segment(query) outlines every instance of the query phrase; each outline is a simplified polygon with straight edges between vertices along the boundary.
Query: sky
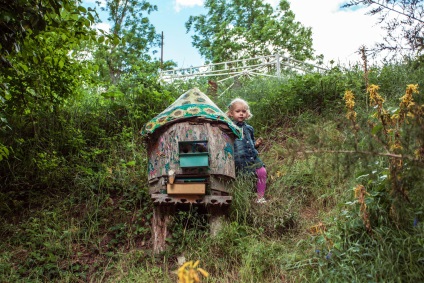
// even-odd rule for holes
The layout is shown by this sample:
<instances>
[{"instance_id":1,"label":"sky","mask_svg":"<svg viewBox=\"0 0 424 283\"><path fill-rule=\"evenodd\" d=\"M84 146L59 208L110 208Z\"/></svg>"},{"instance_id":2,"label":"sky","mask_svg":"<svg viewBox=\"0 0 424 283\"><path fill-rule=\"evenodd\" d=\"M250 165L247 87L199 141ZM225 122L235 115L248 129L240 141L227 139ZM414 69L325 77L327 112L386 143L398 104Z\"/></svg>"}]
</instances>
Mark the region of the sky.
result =
<instances>
[{"instance_id":1,"label":"sky","mask_svg":"<svg viewBox=\"0 0 424 283\"><path fill-rule=\"evenodd\" d=\"M289 0L291 9L300 23L304 26L312 29L313 46L316 55L323 54L326 66L330 60L343 65L353 64L360 61L360 56L356 51L363 45L370 47L376 42L381 41L384 33L376 23L376 18L366 14L366 9L358 6L354 9L339 8L347 0ZM178 68L195 67L203 65L204 60L199 53L192 45L191 33L186 32L185 24L191 15L207 14L203 6L203 0L149 0L151 4L157 5L158 9L148 17L159 33L164 33L163 61L172 60L177 63ZM85 5L94 7L94 0L84 0ZM279 0L263 0L275 6ZM105 21L101 26L106 30L108 25ZM160 49L156 56L160 59Z\"/></svg>"}]
</instances>

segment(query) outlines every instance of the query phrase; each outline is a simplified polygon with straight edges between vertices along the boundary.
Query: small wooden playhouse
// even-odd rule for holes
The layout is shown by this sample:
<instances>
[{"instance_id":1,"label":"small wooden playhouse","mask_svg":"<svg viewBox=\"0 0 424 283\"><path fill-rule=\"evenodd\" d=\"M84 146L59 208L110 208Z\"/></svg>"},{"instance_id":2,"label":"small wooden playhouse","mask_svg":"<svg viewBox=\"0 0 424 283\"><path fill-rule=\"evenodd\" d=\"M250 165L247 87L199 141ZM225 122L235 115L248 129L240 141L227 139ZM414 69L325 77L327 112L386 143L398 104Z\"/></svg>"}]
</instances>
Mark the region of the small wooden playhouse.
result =
<instances>
[{"instance_id":1,"label":"small wooden playhouse","mask_svg":"<svg viewBox=\"0 0 424 283\"><path fill-rule=\"evenodd\" d=\"M195 87L183 94L161 113L146 124L142 131L147 146L148 158L148 170L149 192L154 203L154 209L152 225L153 231L153 247L155 252L161 252L165 247L165 240L169 233L167 226L171 216L179 206L190 205L204 206L208 213L212 234L218 229L221 219L225 215L232 198L229 194L228 185L235 177L235 169L233 151L235 138L242 136L240 130L207 96Z\"/></svg>"}]
</instances>

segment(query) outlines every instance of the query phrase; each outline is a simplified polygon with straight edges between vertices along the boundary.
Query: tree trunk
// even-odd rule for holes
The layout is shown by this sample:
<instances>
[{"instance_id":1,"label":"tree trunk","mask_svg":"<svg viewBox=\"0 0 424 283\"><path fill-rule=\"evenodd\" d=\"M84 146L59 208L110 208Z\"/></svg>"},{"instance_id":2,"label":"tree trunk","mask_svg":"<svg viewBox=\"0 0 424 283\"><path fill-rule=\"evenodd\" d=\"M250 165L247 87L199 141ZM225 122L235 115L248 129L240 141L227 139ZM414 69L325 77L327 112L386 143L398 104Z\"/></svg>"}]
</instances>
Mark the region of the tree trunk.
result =
<instances>
[{"instance_id":1,"label":"tree trunk","mask_svg":"<svg viewBox=\"0 0 424 283\"><path fill-rule=\"evenodd\" d=\"M211 236L214 237L217 235L222 228L223 222L225 219L226 213L227 215L228 206L215 205L211 205L207 207L207 208L209 216L210 232Z\"/></svg>"},{"instance_id":2,"label":"tree trunk","mask_svg":"<svg viewBox=\"0 0 424 283\"><path fill-rule=\"evenodd\" d=\"M166 246L166 238L171 235L168 229L168 225L170 221L175 208L174 206L163 206L157 205L159 206L154 206L153 217L152 221L153 239L153 249L154 253L159 253L165 250Z\"/></svg>"}]
</instances>

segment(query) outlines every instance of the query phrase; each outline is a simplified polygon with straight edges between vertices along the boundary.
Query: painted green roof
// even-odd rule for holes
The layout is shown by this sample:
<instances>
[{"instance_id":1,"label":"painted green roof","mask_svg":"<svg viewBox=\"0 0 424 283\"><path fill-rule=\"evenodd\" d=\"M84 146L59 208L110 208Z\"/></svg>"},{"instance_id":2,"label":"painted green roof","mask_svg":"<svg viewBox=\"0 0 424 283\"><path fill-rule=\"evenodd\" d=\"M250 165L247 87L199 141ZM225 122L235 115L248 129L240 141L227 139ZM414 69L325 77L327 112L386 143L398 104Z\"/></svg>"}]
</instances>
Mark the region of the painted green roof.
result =
<instances>
[{"instance_id":1,"label":"painted green roof","mask_svg":"<svg viewBox=\"0 0 424 283\"><path fill-rule=\"evenodd\" d=\"M223 111L219 109L217 105L205 94L197 88L193 88L183 94L162 112L147 123L142 129L141 134L144 135L152 134L157 129L167 124L178 122L178 120L182 120L193 117L202 117L216 121L221 121L227 124L232 131L236 136L241 137L241 131Z\"/></svg>"}]
</instances>

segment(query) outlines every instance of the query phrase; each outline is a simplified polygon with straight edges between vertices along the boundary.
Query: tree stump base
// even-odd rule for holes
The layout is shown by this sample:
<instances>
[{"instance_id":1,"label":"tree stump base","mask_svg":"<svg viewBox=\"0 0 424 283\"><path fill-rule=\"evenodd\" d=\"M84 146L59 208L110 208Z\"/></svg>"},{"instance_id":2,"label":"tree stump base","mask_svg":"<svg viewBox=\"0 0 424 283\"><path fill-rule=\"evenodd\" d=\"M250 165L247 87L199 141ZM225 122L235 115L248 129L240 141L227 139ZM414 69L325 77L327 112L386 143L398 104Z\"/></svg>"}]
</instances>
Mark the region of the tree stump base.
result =
<instances>
[{"instance_id":1,"label":"tree stump base","mask_svg":"<svg viewBox=\"0 0 424 283\"><path fill-rule=\"evenodd\" d=\"M153 239L153 250L156 254L164 251L166 247L166 238L170 235L170 231L168 229L168 225L175 210L175 207L172 205L155 205L153 211L152 225Z\"/></svg>"},{"instance_id":2,"label":"tree stump base","mask_svg":"<svg viewBox=\"0 0 424 283\"><path fill-rule=\"evenodd\" d=\"M210 206L207 206L207 209L209 216L210 232L212 237L218 236L217 235L222 228L222 226L228 211L228 206L214 205Z\"/></svg>"}]
</instances>

